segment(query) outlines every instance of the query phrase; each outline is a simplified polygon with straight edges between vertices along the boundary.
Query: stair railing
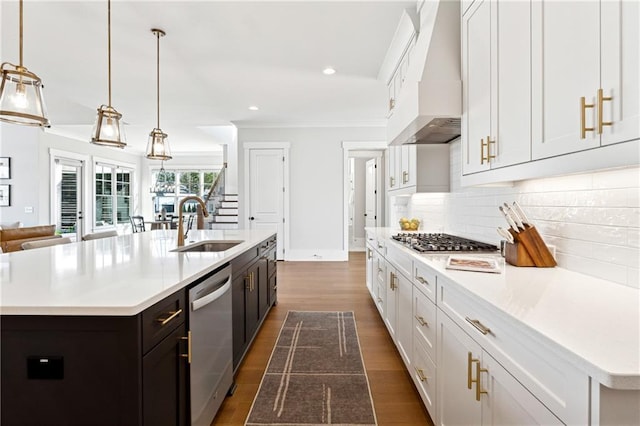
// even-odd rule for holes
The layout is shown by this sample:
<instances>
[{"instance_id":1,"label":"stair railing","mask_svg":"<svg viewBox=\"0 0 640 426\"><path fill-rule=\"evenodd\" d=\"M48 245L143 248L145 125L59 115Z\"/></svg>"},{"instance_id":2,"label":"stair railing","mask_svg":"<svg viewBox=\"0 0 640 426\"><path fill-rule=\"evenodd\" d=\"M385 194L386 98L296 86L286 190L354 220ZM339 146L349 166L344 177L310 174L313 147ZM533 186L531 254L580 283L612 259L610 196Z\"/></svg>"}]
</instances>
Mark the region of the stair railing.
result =
<instances>
[{"instance_id":1,"label":"stair railing","mask_svg":"<svg viewBox=\"0 0 640 426\"><path fill-rule=\"evenodd\" d=\"M207 206L212 196L214 200L219 197L224 193L225 181L225 172L227 167L227 163L225 162L213 183L210 189L204 199L204 204ZM196 206L197 218L197 229L204 229L204 215L200 206ZM217 208L217 202L213 209L208 212L210 216L214 216Z\"/></svg>"}]
</instances>

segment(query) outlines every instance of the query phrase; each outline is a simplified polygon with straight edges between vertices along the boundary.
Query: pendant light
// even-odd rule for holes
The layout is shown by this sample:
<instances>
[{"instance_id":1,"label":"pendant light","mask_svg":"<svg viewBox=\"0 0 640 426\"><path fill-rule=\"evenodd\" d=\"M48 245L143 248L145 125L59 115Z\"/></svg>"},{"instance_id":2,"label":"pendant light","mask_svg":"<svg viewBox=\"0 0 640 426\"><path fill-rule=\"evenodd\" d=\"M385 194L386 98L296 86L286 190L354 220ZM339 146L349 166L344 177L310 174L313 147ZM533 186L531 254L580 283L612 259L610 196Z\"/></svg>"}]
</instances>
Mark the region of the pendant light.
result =
<instances>
[{"instance_id":1,"label":"pendant light","mask_svg":"<svg viewBox=\"0 0 640 426\"><path fill-rule=\"evenodd\" d=\"M121 148L126 147L126 141L123 124L121 121L122 115L111 106L111 13L111 1L108 0L108 105L101 105L97 111L97 115L92 134L91 143L99 145Z\"/></svg>"},{"instance_id":2,"label":"pendant light","mask_svg":"<svg viewBox=\"0 0 640 426\"><path fill-rule=\"evenodd\" d=\"M0 85L0 121L23 125L50 127L43 98L41 78L26 69L23 64L23 0L19 1L19 66L6 62L1 64L2 81Z\"/></svg>"},{"instance_id":3,"label":"pendant light","mask_svg":"<svg viewBox=\"0 0 640 426\"><path fill-rule=\"evenodd\" d=\"M167 134L160 129L160 84L159 61L159 39L167 34L164 31L159 29L151 29L151 32L156 35L157 43L157 113L157 125L150 133L146 153L146 157L150 159L161 160L167 160L172 159L167 138Z\"/></svg>"}]
</instances>

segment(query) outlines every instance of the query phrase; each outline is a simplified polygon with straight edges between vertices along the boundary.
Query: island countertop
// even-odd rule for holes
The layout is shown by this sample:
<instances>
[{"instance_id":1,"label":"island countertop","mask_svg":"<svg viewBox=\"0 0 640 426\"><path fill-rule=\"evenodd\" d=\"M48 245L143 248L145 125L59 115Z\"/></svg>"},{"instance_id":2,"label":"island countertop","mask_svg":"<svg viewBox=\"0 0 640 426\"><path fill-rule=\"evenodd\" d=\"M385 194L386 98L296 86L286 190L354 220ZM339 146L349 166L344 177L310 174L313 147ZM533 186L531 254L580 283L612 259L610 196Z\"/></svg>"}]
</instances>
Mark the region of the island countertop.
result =
<instances>
[{"instance_id":1,"label":"island countertop","mask_svg":"<svg viewBox=\"0 0 640 426\"><path fill-rule=\"evenodd\" d=\"M197 279L223 265L257 244L275 234L273 230L190 230L185 246L207 240L243 241L241 243L223 252L175 252L177 241L177 230L159 230L9 253L0 255L0 315L27 315L124 316L135 315Z\"/></svg>"}]
</instances>

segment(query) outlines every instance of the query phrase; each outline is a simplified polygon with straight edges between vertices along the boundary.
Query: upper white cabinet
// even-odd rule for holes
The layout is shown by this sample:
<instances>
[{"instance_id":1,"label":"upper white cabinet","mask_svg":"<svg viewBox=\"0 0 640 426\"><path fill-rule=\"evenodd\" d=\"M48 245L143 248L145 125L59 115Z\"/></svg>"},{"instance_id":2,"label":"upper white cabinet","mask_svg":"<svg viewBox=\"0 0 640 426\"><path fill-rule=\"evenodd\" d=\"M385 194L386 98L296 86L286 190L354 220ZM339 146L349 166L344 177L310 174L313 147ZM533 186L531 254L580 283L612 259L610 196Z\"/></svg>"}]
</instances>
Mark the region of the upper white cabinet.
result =
<instances>
[{"instance_id":1,"label":"upper white cabinet","mask_svg":"<svg viewBox=\"0 0 640 426\"><path fill-rule=\"evenodd\" d=\"M531 129L531 80L530 37L530 3L524 2L477 0L469 9L462 19L463 79L466 83L463 90L463 102L464 108L462 124L463 144L463 173L468 174L530 161Z\"/></svg>"},{"instance_id":2,"label":"upper white cabinet","mask_svg":"<svg viewBox=\"0 0 640 426\"><path fill-rule=\"evenodd\" d=\"M463 118L462 123L463 185L479 184L541 177L638 164L640 150L640 5L638 1L614 0L581 2L544 0L540 1L474 0L462 15Z\"/></svg>"},{"instance_id":3,"label":"upper white cabinet","mask_svg":"<svg viewBox=\"0 0 640 426\"><path fill-rule=\"evenodd\" d=\"M408 144L410 145L390 146L387 151L388 165L388 190L390 195L402 195L420 192L449 192L449 146L444 144L424 145Z\"/></svg>"},{"instance_id":4,"label":"upper white cabinet","mask_svg":"<svg viewBox=\"0 0 640 426\"><path fill-rule=\"evenodd\" d=\"M640 77L638 63L640 57L638 27L640 23L638 1L573 2L565 1L533 2L532 31L533 61L536 65L533 69L533 160L595 148L602 145L626 141L640 137L639 107L640 103L639 85ZM573 21L581 25L566 25Z\"/></svg>"}]
</instances>

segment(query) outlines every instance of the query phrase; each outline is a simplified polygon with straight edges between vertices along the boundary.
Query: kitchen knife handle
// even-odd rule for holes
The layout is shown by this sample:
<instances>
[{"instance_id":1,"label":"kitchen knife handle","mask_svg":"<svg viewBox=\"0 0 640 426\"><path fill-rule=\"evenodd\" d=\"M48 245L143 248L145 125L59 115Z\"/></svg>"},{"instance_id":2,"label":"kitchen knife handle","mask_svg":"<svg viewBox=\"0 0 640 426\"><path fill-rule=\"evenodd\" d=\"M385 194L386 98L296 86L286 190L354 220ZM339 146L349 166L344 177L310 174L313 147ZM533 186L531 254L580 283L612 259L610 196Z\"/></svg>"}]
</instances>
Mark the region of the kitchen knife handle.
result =
<instances>
[{"instance_id":1,"label":"kitchen knife handle","mask_svg":"<svg viewBox=\"0 0 640 426\"><path fill-rule=\"evenodd\" d=\"M515 201L513 203L513 207L521 219L523 224L532 226L531 222L519 204Z\"/></svg>"}]
</instances>

